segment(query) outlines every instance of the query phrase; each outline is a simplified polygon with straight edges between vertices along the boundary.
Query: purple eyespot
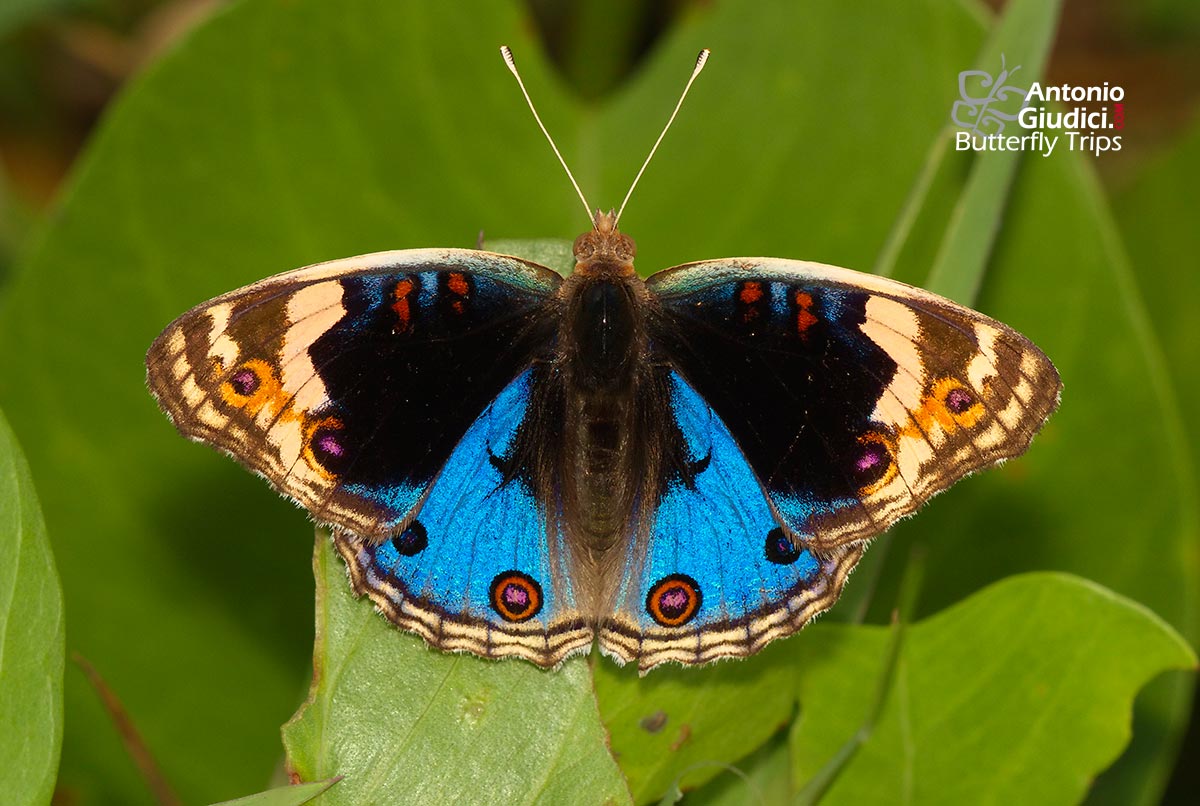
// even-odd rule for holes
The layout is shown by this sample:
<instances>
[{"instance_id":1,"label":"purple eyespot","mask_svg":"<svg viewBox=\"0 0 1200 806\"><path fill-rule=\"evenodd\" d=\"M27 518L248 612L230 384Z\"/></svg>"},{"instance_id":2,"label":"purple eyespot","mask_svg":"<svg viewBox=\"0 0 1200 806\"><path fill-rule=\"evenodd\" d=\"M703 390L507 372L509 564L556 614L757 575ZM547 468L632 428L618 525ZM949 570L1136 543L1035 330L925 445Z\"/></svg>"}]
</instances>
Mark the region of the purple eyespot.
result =
<instances>
[{"instance_id":1,"label":"purple eyespot","mask_svg":"<svg viewBox=\"0 0 1200 806\"><path fill-rule=\"evenodd\" d=\"M229 382L236 394L243 396L250 396L260 387L260 380L256 372L248 367L244 367L236 372L230 377Z\"/></svg>"},{"instance_id":2,"label":"purple eyespot","mask_svg":"<svg viewBox=\"0 0 1200 806\"><path fill-rule=\"evenodd\" d=\"M855 474L861 483L870 484L882 478L892 463L892 459L888 447L876 439L866 439L859 442L859 449L853 464Z\"/></svg>"},{"instance_id":3,"label":"purple eyespot","mask_svg":"<svg viewBox=\"0 0 1200 806\"><path fill-rule=\"evenodd\" d=\"M491 584L491 607L506 621L519 623L530 619L540 611L542 604L542 591L540 585L530 576L520 571L512 570L497 575Z\"/></svg>"},{"instance_id":4,"label":"purple eyespot","mask_svg":"<svg viewBox=\"0 0 1200 806\"><path fill-rule=\"evenodd\" d=\"M339 457L343 455L344 449L337 437L331 434L322 434L316 441L316 448L320 451L334 457Z\"/></svg>"},{"instance_id":5,"label":"purple eyespot","mask_svg":"<svg viewBox=\"0 0 1200 806\"><path fill-rule=\"evenodd\" d=\"M324 469L336 474L344 464L348 454L347 447L340 432L340 423L327 421L327 424L322 424L315 428L310 437L310 449L313 457Z\"/></svg>"},{"instance_id":6,"label":"purple eyespot","mask_svg":"<svg viewBox=\"0 0 1200 806\"><path fill-rule=\"evenodd\" d=\"M867 473L875 469L881 465L885 465L890 462L887 450L882 444L874 442L870 442L864 445L860 455L856 462L856 469L861 473Z\"/></svg>"},{"instance_id":7,"label":"purple eyespot","mask_svg":"<svg viewBox=\"0 0 1200 806\"><path fill-rule=\"evenodd\" d=\"M646 610L658 624L669 627L677 627L687 623L697 614L702 602L702 594L698 584L692 577L682 574L672 574L658 581L649 591L646 601Z\"/></svg>"},{"instance_id":8,"label":"purple eyespot","mask_svg":"<svg viewBox=\"0 0 1200 806\"><path fill-rule=\"evenodd\" d=\"M527 607L529 602L529 591L515 583L508 583L503 590L502 597L507 607L512 610L521 611Z\"/></svg>"},{"instance_id":9,"label":"purple eyespot","mask_svg":"<svg viewBox=\"0 0 1200 806\"><path fill-rule=\"evenodd\" d=\"M951 390L947 395L945 401L946 406L953 414L963 414L975 403L974 399L970 393L965 389L959 387Z\"/></svg>"}]
</instances>

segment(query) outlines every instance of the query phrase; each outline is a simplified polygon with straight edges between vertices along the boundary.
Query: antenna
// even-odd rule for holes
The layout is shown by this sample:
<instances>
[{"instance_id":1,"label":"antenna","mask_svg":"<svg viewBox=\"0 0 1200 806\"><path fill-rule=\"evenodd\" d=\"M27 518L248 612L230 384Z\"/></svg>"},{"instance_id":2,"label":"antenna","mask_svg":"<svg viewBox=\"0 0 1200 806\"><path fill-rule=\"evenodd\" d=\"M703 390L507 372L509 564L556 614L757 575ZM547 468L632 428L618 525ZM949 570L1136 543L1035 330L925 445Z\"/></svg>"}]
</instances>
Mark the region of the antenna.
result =
<instances>
[{"instance_id":1,"label":"antenna","mask_svg":"<svg viewBox=\"0 0 1200 806\"><path fill-rule=\"evenodd\" d=\"M710 50L706 48L701 50L698 55L694 69L671 115L659 136L655 142L632 183L618 211L613 223L614 230L633 192L646 168L676 117L693 83L704 67L710 54Z\"/></svg>"},{"instance_id":2,"label":"antenna","mask_svg":"<svg viewBox=\"0 0 1200 806\"><path fill-rule=\"evenodd\" d=\"M584 206L587 217L595 225L595 220L589 204L551 136L542 122L533 104L516 67L511 50L505 45L500 47L501 54L508 68L515 78L539 127L551 146Z\"/></svg>"}]
</instances>

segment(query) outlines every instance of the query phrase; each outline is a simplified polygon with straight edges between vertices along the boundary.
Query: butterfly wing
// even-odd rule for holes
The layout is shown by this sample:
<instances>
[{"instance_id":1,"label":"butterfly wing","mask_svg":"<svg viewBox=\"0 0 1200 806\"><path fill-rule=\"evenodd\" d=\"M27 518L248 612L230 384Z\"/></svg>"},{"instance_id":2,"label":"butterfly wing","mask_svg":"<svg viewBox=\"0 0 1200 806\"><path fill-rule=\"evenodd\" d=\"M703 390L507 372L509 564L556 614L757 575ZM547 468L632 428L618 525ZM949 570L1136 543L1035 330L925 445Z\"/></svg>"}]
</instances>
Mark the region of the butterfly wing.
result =
<instances>
[{"instance_id":1,"label":"butterfly wing","mask_svg":"<svg viewBox=\"0 0 1200 806\"><path fill-rule=\"evenodd\" d=\"M527 369L506 387L469 428L452 453L411 523L397 536L378 544L347 533L335 533L335 544L347 563L356 593L367 594L394 623L419 634L440 649L469 651L487 657L521 656L543 667L555 666L571 653L590 648L594 629L579 611L567 566L568 554L557 518L540 501L528 472L507 472L522 453L519 443L540 437L529 432L533 369Z\"/></svg>"},{"instance_id":2,"label":"butterfly wing","mask_svg":"<svg viewBox=\"0 0 1200 806\"><path fill-rule=\"evenodd\" d=\"M754 653L774 639L791 634L836 601L847 576L862 554L862 544L837 547L820 555L806 547L794 546L726 424L678 372L668 373L663 411L668 412L663 454L679 456L679 461L665 463L663 486L650 518L644 544L626 554L625 566L611 616L602 623L598 638L604 651L624 661L635 661L642 672L668 661L693 664Z\"/></svg>"},{"instance_id":3,"label":"butterfly wing","mask_svg":"<svg viewBox=\"0 0 1200 806\"><path fill-rule=\"evenodd\" d=\"M467 250L416 250L380 253L326 263L273 277L205 303L175 320L154 342L147 357L148 385L182 434L226 451L309 511L316 520L347 530L374 544L394 537L429 492L433 480L473 422L551 341L556 320L552 304L560 278L548 269L514 258Z\"/></svg>"},{"instance_id":4,"label":"butterfly wing","mask_svg":"<svg viewBox=\"0 0 1200 806\"><path fill-rule=\"evenodd\" d=\"M890 280L817 263L747 257L690 264L659 273L647 281L661 305L651 334L656 345L726 424L795 544L823 552L874 536L965 475L1022 453L1057 404L1062 383L1050 360L1027 339L1001 323L931 293Z\"/></svg>"}]
</instances>

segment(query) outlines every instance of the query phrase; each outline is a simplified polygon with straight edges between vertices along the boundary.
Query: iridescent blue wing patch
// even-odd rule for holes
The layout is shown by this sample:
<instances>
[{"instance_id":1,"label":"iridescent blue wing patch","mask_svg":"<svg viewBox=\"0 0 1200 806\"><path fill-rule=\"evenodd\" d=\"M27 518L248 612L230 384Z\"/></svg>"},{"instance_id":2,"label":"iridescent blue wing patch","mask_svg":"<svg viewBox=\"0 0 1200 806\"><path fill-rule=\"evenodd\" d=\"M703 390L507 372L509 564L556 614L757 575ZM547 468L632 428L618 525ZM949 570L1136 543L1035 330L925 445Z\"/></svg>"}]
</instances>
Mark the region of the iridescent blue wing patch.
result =
<instances>
[{"instance_id":1,"label":"iridescent blue wing patch","mask_svg":"<svg viewBox=\"0 0 1200 806\"><path fill-rule=\"evenodd\" d=\"M1036 346L1006 325L927 292L894 281L819 264L764 258L743 258L689 264L654 275L646 283L660 301L652 335L656 347L722 419L796 544L823 551L871 538L965 475L1021 453L1057 405L1061 384L1053 365Z\"/></svg>"},{"instance_id":2,"label":"iridescent blue wing patch","mask_svg":"<svg viewBox=\"0 0 1200 806\"><path fill-rule=\"evenodd\" d=\"M659 500L648 518L648 534L643 546L628 553L612 616L601 624L600 641L604 651L625 661L636 661L642 671L667 661L691 664L754 653L775 638L790 634L836 602L845 579L861 555L861 546L843 546L821 555L792 539L724 422L678 373L670 372L668 385L670 424L683 444L682 461L667 470Z\"/></svg>"},{"instance_id":3,"label":"iridescent blue wing patch","mask_svg":"<svg viewBox=\"0 0 1200 806\"><path fill-rule=\"evenodd\" d=\"M556 322L550 303L561 279L548 269L515 258L466 250L412 250L376 254L330 262L273 277L205 303L180 317L152 345L147 360L149 385L182 434L228 452L308 510L315 519L377 542L391 538L429 492L431 483L477 416L551 343Z\"/></svg>"},{"instance_id":4,"label":"iridescent blue wing patch","mask_svg":"<svg viewBox=\"0 0 1200 806\"><path fill-rule=\"evenodd\" d=\"M440 649L468 651L488 657L518 656L549 668L574 652L588 649L593 637L592 623L579 612L568 567L569 557L555 511L548 513L524 477L505 473L528 413L532 373L528 369L505 388L466 431L404 530L379 545L347 533L335 533L335 544L346 561L356 593L365 594L396 624L419 634Z\"/></svg>"}]
</instances>

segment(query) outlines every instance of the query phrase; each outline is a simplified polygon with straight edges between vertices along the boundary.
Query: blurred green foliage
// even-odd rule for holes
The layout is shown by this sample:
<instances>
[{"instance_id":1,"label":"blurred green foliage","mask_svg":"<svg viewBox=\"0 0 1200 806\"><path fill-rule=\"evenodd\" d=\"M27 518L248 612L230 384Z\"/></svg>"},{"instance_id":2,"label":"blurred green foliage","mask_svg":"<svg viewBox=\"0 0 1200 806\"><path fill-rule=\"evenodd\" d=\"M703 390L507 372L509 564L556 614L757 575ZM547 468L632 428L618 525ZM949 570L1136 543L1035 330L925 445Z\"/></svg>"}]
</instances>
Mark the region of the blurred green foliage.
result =
<instances>
[{"instance_id":1,"label":"blurred green foliage","mask_svg":"<svg viewBox=\"0 0 1200 806\"><path fill-rule=\"evenodd\" d=\"M541 111L594 205L615 205L662 122L700 44L715 56L622 221L639 241L638 265L645 273L689 260L740 254L786 255L867 269L876 260L957 94L956 78L985 47L988 18L970 3L727 2L696 9L672 26L631 79L600 100L577 101L546 60L520 5L255 0L220 13L127 88L88 149L43 240L17 271L0 324L0 398L28 452L63 580L71 642L105 674L185 802L214 801L265 788L282 755L277 731L302 698L311 647L308 529L302 516L224 458L178 439L143 389L142 354L159 329L192 304L281 269L390 247L473 246L477 237L570 238L587 224L495 51L511 44ZM1078 573L1148 606L1194 644L1199 634L1195 448L1178 394L1195 404L1195 349L1178 283L1193 283L1190 239L1166 223L1186 217L1199 180L1194 141L1171 166L1132 190L1120 209L1132 264L1090 166L1076 154L1021 160L979 293L978 307L1026 332L1057 362L1065 380L1064 404L1027 457L960 485L897 530L868 614L885 622L911 545L928 556L913 635L975 612L952 636L1001 617L1036 624L993 653L996 664L1039 650L1017 639L1049 634L1055 649L1094 653L1097 675L1123 681L1093 704L1082 690L1062 695L1073 719L1093 705L1108 715L1068 772L1085 782L1119 747L1120 705L1153 670L1180 665L1179 653L1132 672L1106 655L1164 644L1164 628L1137 608L1067 581L1029 592L1030 577L975 593L1005 576L1042 568ZM347 758L385 778L391 768L361 754L399 741L388 729L431 703L439 717L416 734L402 786L432 785L483 800L494 777L461 759L475 733L453 709L483 689L499 704L483 710L531 743L515 784L561 769L534 751L567 735L591 792L626 799L600 738L599 707L634 798L653 801L676 783L699 784L736 761L759 791L789 792L833 744L789 765L805 742L809 711L852 726L877 629L824 624L745 662L637 677L597 659L550 675L518 663L491 664L427 652L349 597L336 561L318 551L318 588L331 608L318 625L351 624L372 643L351 653L342 699L316 690L312 709L288 730L292 764L307 775L332 775ZM94 694L75 672L66 676L66 734L58 787L77 804L145 802L145 789ZM1100 802L1157 802L1187 716L1193 678L1180 673L1160 680L1139 700L1133 748L1092 794ZM895 266L898 278L923 284L972 163L949 154ZM935 657L905 672L937 693L960 690ZM723 775L693 797L735 803L745 782ZM419 680L454 682L449 700L404 692ZM960 749L949 731L921 746L934 762ZM865 751L842 774L851 792L872 759ZM963 699L964 715L993 720L987 699ZM358 790L346 780L318 802L342 802ZM613 53L637 52L617 20ZM642 723L661 709L669 727L651 735ZM575 721L538 720L535 708L560 709ZM346 634L320 633L317 660ZM777 733L793 720L798 693L802 718L789 741ZM956 636L943 657L979 648ZM843 674L817 661L850 654ZM1063 803L1083 789L1044 788ZM936 695L910 701L936 708Z\"/></svg>"}]
</instances>

